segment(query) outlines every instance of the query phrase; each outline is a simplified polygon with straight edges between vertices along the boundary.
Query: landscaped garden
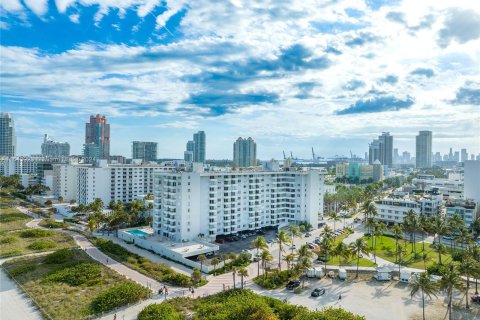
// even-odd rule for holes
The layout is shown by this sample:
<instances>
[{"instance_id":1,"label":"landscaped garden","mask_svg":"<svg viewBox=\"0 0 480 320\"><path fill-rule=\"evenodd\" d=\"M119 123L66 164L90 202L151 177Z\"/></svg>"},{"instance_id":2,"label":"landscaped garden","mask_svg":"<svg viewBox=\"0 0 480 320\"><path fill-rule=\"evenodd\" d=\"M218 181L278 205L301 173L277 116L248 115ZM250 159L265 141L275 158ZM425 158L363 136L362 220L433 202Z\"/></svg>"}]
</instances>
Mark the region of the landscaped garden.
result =
<instances>
[{"instance_id":1,"label":"landscaped garden","mask_svg":"<svg viewBox=\"0 0 480 320\"><path fill-rule=\"evenodd\" d=\"M28 229L9 232L5 232L0 235L0 257L6 257L26 254L47 251L51 251L59 249L76 247L76 245L72 237L64 233L50 230L36 229Z\"/></svg>"},{"instance_id":2,"label":"landscaped garden","mask_svg":"<svg viewBox=\"0 0 480 320\"><path fill-rule=\"evenodd\" d=\"M2 199L2 205L0 208L0 234L4 234L9 231L18 230L27 228L25 224L32 219L32 218L24 214L15 208L7 206L5 201L6 200Z\"/></svg>"},{"instance_id":3,"label":"landscaped garden","mask_svg":"<svg viewBox=\"0 0 480 320\"><path fill-rule=\"evenodd\" d=\"M155 304L147 306L138 316L138 320L155 320L159 319L166 320L198 319L207 320L237 320L242 319L283 320L331 320L335 319L350 320L365 320L364 316L359 316L339 308L328 308L317 311L310 311L305 307L285 303L277 299L271 297L258 295L249 290L237 289L223 292L203 298L198 299L184 298L175 298L161 304Z\"/></svg>"},{"instance_id":4,"label":"landscaped garden","mask_svg":"<svg viewBox=\"0 0 480 320\"><path fill-rule=\"evenodd\" d=\"M15 279L28 294L41 308L42 312L47 314L46 318L57 319L84 319L92 315L111 310L124 305L137 302L148 297L151 291L129 280L89 258L87 254L78 249L62 249L46 256L24 257L5 262L3 266L9 275Z\"/></svg>"},{"instance_id":5,"label":"landscaped garden","mask_svg":"<svg viewBox=\"0 0 480 320\"><path fill-rule=\"evenodd\" d=\"M401 265L409 267L422 269L430 266L439 261L439 255L433 244L418 242L413 246L413 253L412 250L412 242L400 239L399 238L398 243L403 248L401 256ZM374 253L379 257L392 262L396 262L396 242L395 237L384 235L382 236L377 236L375 242L376 245L371 249L371 253ZM444 253L440 254L442 263L447 263L452 261L452 250L447 248L446 248ZM364 236L364 240L368 243L368 247L372 248L373 237Z\"/></svg>"},{"instance_id":6,"label":"landscaped garden","mask_svg":"<svg viewBox=\"0 0 480 320\"><path fill-rule=\"evenodd\" d=\"M119 245L112 242L112 241L100 238L93 241L97 248L114 259L137 271L158 281L167 283L175 286L188 287L193 285L200 286L205 284L208 282L202 279L200 282L194 284L189 276L176 272L169 266L159 263L155 263L146 258L131 252Z\"/></svg>"}]
</instances>

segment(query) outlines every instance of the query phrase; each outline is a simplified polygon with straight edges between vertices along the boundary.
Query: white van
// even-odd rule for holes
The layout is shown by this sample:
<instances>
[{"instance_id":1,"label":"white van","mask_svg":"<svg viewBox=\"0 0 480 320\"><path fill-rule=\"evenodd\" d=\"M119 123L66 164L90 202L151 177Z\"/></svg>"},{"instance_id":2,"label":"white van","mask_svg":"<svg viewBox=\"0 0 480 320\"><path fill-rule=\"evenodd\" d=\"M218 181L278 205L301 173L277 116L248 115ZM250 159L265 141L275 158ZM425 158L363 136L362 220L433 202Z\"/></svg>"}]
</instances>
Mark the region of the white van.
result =
<instances>
[{"instance_id":1,"label":"white van","mask_svg":"<svg viewBox=\"0 0 480 320\"><path fill-rule=\"evenodd\" d=\"M342 268L340 268L338 274L339 279L341 280L345 280L347 277L347 273L346 269Z\"/></svg>"}]
</instances>

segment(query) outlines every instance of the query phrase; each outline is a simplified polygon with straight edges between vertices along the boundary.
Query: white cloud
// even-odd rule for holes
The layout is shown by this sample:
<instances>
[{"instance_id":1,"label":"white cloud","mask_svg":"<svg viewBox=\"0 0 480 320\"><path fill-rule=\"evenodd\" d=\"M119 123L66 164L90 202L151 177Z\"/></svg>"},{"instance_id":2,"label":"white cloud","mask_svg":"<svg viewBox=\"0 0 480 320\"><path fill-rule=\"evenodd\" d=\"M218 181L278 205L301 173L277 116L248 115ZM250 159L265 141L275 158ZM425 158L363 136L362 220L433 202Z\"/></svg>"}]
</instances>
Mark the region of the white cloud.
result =
<instances>
[{"instance_id":1,"label":"white cloud","mask_svg":"<svg viewBox=\"0 0 480 320\"><path fill-rule=\"evenodd\" d=\"M41 17L47 12L48 8L48 0L23 0L26 6L31 10L38 16Z\"/></svg>"},{"instance_id":2,"label":"white cloud","mask_svg":"<svg viewBox=\"0 0 480 320\"><path fill-rule=\"evenodd\" d=\"M71 14L73 15L69 15L69 19L74 23L78 24L79 22L80 15L78 14Z\"/></svg>"},{"instance_id":3,"label":"white cloud","mask_svg":"<svg viewBox=\"0 0 480 320\"><path fill-rule=\"evenodd\" d=\"M18 0L3 0L0 2L0 6L8 12L15 13L23 10L23 7L20 1Z\"/></svg>"}]
</instances>

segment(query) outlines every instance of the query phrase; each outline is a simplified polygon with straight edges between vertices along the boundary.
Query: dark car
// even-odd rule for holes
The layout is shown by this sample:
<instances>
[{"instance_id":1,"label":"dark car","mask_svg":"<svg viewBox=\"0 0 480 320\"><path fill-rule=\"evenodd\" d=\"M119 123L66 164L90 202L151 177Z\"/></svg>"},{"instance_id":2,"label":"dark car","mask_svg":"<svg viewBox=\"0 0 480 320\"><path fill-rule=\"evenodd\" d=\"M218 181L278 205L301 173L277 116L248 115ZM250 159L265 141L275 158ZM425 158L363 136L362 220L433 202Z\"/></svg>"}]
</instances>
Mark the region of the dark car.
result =
<instances>
[{"instance_id":1,"label":"dark car","mask_svg":"<svg viewBox=\"0 0 480 320\"><path fill-rule=\"evenodd\" d=\"M479 295L475 295L471 297L471 301L476 303L480 303L480 297Z\"/></svg>"},{"instance_id":2,"label":"dark car","mask_svg":"<svg viewBox=\"0 0 480 320\"><path fill-rule=\"evenodd\" d=\"M290 290L294 290L296 288L300 286L300 282L299 280L295 280L293 281L289 281L286 286L286 289Z\"/></svg>"},{"instance_id":3,"label":"dark car","mask_svg":"<svg viewBox=\"0 0 480 320\"><path fill-rule=\"evenodd\" d=\"M306 233L305 236L306 237L311 237L311 234L310 233Z\"/></svg>"},{"instance_id":4,"label":"dark car","mask_svg":"<svg viewBox=\"0 0 480 320\"><path fill-rule=\"evenodd\" d=\"M318 288L314 289L311 293L311 296L314 297L318 297L324 294L325 294L325 289L323 288Z\"/></svg>"},{"instance_id":5,"label":"dark car","mask_svg":"<svg viewBox=\"0 0 480 320\"><path fill-rule=\"evenodd\" d=\"M215 242L221 244L222 244L226 241L223 239L216 239Z\"/></svg>"}]
</instances>

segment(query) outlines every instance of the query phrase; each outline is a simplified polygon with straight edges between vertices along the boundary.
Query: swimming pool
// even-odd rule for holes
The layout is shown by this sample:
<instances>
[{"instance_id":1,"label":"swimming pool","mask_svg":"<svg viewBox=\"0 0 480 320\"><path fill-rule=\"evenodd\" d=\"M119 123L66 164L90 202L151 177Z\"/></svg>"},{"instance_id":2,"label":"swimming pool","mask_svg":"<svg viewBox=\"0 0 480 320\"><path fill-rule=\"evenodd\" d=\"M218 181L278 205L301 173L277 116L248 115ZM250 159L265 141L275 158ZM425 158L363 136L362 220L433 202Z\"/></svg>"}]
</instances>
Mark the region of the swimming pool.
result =
<instances>
[{"instance_id":1,"label":"swimming pool","mask_svg":"<svg viewBox=\"0 0 480 320\"><path fill-rule=\"evenodd\" d=\"M129 233L135 236L140 237L144 237L149 236L149 234L140 230L134 229L132 230L128 230L127 233Z\"/></svg>"}]
</instances>

